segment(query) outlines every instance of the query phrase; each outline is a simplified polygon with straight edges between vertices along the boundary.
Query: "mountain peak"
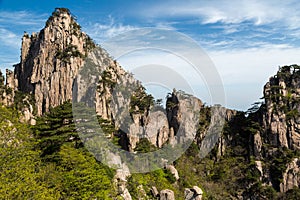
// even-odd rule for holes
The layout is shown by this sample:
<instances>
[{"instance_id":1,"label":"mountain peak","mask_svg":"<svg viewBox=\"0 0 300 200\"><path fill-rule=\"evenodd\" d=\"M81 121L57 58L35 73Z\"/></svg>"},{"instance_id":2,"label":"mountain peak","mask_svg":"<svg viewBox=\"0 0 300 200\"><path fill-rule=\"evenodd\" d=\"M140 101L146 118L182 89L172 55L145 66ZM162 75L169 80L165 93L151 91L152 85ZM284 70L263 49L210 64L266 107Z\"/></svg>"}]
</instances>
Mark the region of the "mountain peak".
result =
<instances>
[{"instance_id":1,"label":"mountain peak","mask_svg":"<svg viewBox=\"0 0 300 200\"><path fill-rule=\"evenodd\" d=\"M70 10L66 8L55 8L55 9L52 13L52 14L48 19L46 23L46 27L47 27L54 23L52 22L56 22L59 21L57 22L71 21L75 21L74 17L71 14Z\"/></svg>"},{"instance_id":2,"label":"mountain peak","mask_svg":"<svg viewBox=\"0 0 300 200\"><path fill-rule=\"evenodd\" d=\"M81 26L77 23L75 18L67 8L56 8L47 21L44 29L37 33L33 33L30 37L26 32L22 38L21 57L20 63L15 66L14 74L12 75L14 80L12 85L13 89L28 93L32 93L36 102L37 112L38 115L48 111L50 107L54 107L59 105L66 101L71 99L72 95L72 88L73 80L77 74L79 69L84 64L84 59L87 55L89 51L96 46L89 36L81 31Z\"/></svg>"}]
</instances>

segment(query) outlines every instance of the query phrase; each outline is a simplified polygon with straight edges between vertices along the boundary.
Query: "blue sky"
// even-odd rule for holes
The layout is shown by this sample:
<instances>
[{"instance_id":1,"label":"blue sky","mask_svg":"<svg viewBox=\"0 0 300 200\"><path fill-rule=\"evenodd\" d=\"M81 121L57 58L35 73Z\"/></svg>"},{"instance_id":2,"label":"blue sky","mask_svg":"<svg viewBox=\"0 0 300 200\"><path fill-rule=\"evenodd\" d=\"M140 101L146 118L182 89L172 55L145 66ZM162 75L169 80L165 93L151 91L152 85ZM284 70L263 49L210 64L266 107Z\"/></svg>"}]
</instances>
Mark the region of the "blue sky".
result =
<instances>
[{"instance_id":1,"label":"blue sky","mask_svg":"<svg viewBox=\"0 0 300 200\"><path fill-rule=\"evenodd\" d=\"M11 68L12 64L19 62L21 38L25 30L29 33L39 31L43 26L55 7L68 7L76 17L82 28L86 32L99 44L120 33L145 27L163 28L178 31L187 35L196 41L210 57L218 70L223 82L227 99L227 107L245 110L250 107L251 103L257 102L262 95L263 85L267 82L269 77L277 71L279 65L292 64L300 64L300 3L296 0L278 1L241 0L223 1L218 0L204 1L199 0L175 1L160 1L156 0L146 1L105 0L99 1L85 0L77 1L63 0L39 1L33 0L24 2L18 1L0 0L0 69ZM199 97L205 100L200 93Z\"/></svg>"}]
</instances>

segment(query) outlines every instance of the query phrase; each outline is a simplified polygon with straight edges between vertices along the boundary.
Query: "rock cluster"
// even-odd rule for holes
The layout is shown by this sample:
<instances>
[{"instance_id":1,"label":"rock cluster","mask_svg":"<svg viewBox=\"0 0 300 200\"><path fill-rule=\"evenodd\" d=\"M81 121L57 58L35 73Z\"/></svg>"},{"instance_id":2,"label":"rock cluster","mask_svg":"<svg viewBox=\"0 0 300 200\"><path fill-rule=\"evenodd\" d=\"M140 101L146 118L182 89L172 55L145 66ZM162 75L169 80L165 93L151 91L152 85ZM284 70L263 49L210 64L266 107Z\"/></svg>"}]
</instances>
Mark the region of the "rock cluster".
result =
<instances>
[{"instance_id":1,"label":"rock cluster","mask_svg":"<svg viewBox=\"0 0 300 200\"><path fill-rule=\"evenodd\" d=\"M282 192L286 192L289 190L294 188L295 187L299 187L300 185L300 160L299 158L295 158L289 163L288 164L286 169L284 173L283 174L283 180L281 184L280 185L280 191Z\"/></svg>"},{"instance_id":2,"label":"rock cluster","mask_svg":"<svg viewBox=\"0 0 300 200\"><path fill-rule=\"evenodd\" d=\"M258 116L257 117L262 129L253 135L253 155L255 156L257 168L261 174L261 179L267 184L272 185L276 188L279 187L280 192L284 192L295 187L299 187L300 181L298 174L299 168L299 162L298 158L294 158L292 161L285 164L285 171L282 171L282 180L279 185L272 176L272 169L265 167L265 163L269 163L269 158L277 156L277 152L282 152L300 151L300 67L296 65L291 66L284 66L280 68L276 75L271 77L268 82L264 87L264 103L257 112ZM285 160L289 158L281 158Z\"/></svg>"},{"instance_id":3,"label":"rock cluster","mask_svg":"<svg viewBox=\"0 0 300 200\"><path fill-rule=\"evenodd\" d=\"M300 150L300 100L300 72L298 66L283 66L275 76L271 77L268 83L264 87L265 108L265 112L263 118L263 126L265 129L265 134L267 135L267 139L270 144L279 147L284 147L295 150Z\"/></svg>"}]
</instances>

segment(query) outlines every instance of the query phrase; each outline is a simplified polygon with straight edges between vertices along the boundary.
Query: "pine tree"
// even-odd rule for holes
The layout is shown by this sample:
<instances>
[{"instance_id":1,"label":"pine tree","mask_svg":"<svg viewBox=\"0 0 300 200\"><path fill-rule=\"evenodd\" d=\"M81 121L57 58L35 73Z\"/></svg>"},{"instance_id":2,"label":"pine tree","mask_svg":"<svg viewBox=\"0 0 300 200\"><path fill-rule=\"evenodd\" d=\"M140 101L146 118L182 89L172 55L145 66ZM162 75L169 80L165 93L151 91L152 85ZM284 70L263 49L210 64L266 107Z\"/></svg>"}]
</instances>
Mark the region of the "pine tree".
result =
<instances>
[{"instance_id":1,"label":"pine tree","mask_svg":"<svg viewBox=\"0 0 300 200\"><path fill-rule=\"evenodd\" d=\"M58 152L60 148L63 143L70 142L74 143L74 147L78 147L80 143L78 135L75 129L75 126L73 121L72 110L72 105L69 101L59 106L54 108L50 108L50 112L37 119L37 124L33 128L35 135L39 141L39 147L43 152L42 156L46 156L46 158L50 158L56 156L55 152Z\"/></svg>"}]
</instances>

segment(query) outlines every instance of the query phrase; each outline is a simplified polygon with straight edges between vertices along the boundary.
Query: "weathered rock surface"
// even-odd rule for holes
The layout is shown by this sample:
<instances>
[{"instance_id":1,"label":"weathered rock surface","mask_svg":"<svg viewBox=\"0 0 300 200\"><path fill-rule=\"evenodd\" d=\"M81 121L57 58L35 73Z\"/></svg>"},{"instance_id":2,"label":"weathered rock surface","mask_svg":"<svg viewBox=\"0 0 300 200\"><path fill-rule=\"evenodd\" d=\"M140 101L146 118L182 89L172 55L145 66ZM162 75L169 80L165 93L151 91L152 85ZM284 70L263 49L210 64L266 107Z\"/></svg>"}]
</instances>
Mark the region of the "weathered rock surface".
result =
<instances>
[{"instance_id":1,"label":"weathered rock surface","mask_svg":"<svg viewBox=\"0 0 300 200\"><path fill-rule=\"evenodd\" d=\"M180 180L178 179L180 178L177 170L173 165L166 165L165 169L166 168L168 170L169 170L176 180Z\"/></svg>"},{"instance_id":2,"label":"weathered rock surface","mask_svg":"<svg viewBox=\"0 0 300 200\"><path fill-rule=\"evenodd\" d=\"M175 200L174 193L172 190L166 189L165 190L161 190L160 193L160 200Z\"/></svg>"},{"instance_id":3,"label":"weathered rock surface","mask_svg":"<svg viewBox=\"0 0 300 200\"><path fill-rule=\"evenodd\" d=\"M165 112L161 111L157 110L159 111L150 112L149 116L147 118L147 123L145 126L145 135L150 142L154 145L160 148L169 138L169 127L167 118Z\"/></svg>"},{"instance_id":4,"label":"weathered rock surface","mask_svg":"<svg viewBox=\"0 0 300 200\"><path fill-rule=\"evenodd\" d=\"M22 39L21 56L21 60L19 64L15 65L14 78L10 83L21 91L34 94L35 104L36 102L37 115L40 115L48 111L50 107L54 107L59 105L72 98L72 89L73 81L83 63L83 58L86 54L88 49L93 47L93 43L91 40L85 33L81 32L80 27L67 9L61 9L57 8L53 13L46 23L46 27L38 33L33 33L30 37L26 32Z\"/></svg>"},{"instance_id":5,"label":"weathered rock surface","mask_svg":"<svg viewBox=\"0 0 300 200\"><path fill-rule=\"evenodd\" d=\"M154 186L151 187L151 192L153 197L159 197L159 193L156 187Z\"/></svg>"},{"instance_id":6,"label":"weathered rock surface","mask_svg":"<svg viewBox=\"0 0 300 200\"><path fill-rule=\"evenodd\" d=\"M180 91L174 91L167 99L167 115L170 128L174 129L174 134L178 143L184 142L188 140L194 140L197 130L199 119L199 114L202 106L202 102L197 98Z\"/></svg>"},{"instance_id":7,"label":"weathered rock surface","mask_svg":"<svg viewBox=\"0 0 300 200\"><path fill-rule=\"evenodd\" d=\"M265 107L265 112L263 118L263 126L264 126L268 141L272 145L280 147L285 147L291 149L300 150L300 104L299 100L300 96L300 72L297 66L283 66L276 75L270 78L269 82L265 85L264 89Z\"/></svg>"},{"instance_id":8,"label":"weathered rock surface","mask_svg":"<svg viewBox=\"0 0 300 200\"><path fill-rule=\"evenodd\" d=\"M174 145L179 142L192 139L196 135L197 116L202 104L197 98L184 96L184 94L176 93L168 101L177 106L168 108L167 114L161 110L151 111L146 109L132 108L130 104L132 95L140 88L142 88L141 83L119 66L119 64L110 57L107 52L99 47L95 49L95 45L91 39L82 31L68 9L61 8L57 8L47 22L46 27L38 33L33 33L31 36L25 33L22 39L21 58L20 63L15 66L14 73L8 73L7 78L7 84L13 91L16 90L30 94L34 96L36 115L39 116L48 111L50 107L55 107L71 99L91 104L95 104L96 112L104 119L112 121L117 129L121 129L127 138L128 143L123 145L133 152L139 139L145 137L155 146L161 147L168 141ZM29 107L24 109L25 120L31 121L33 117L32 109ZM97 84L96 97L91 89L91 86ZM82 70L85 65L89 67ZM137 113L131 113L132 110Z\"/></svg>"},{"instance_id":9,"label":"weathered rock surface","mask_svg":"<svg viewBox=\"0 0 300 200\"><path fill-rule=\"evenodd\" d=\"M80 30L80 27L67 9L56 9L47 22L46 27L38 33L34 33L30 36L26 32L22 39L21 59L19 64L15 65L15 72L6 71L6 85L3 84L4 79L0 79L0 102L5 105L12 105L18 92L24 92L28 95L22 99L21 104L25 105L21 110L23 116L19 119L35 125L34 112L39 116L48 111L50 107L54 107L72 99L94 106L97 114L114 125L116 129L121 130L123 139L122 146L133 153L141 138L146 138L155 146L160 148L167 143L174 145L194 139L197 131L199 113L203 107L202 103L199 99L175 90L168 96L166 110L161 107L156 109L153 105L142 106L136 105L132 106L133 99L143 100L136 94L145 92L140 82L135 79L132 74L128 73L100 47L96 48L92 40ZM255 166L261 174L259 181L266 185L271 185L273 181L270 168L266 168L268 159L275 152L281 149L300 150L300 73L299 66L285 66L280 69L276 76L272 76L264 88L264 94L265 102L261 108L258 119L262 129L251 134L250 154L255 156ZM212 125L210 133L208 129L196 139L204 158L217 144L217 158L225 155L228 146L233 140L234 136L230 135L226 136L219 135L220 131ZM299 158L295 158L285 167L280 185L280 191L285 192L300 185L299 171L300 163ZM114 180L120 195L125 199L132 199L126 186L127 178L130 174L128 167L123 164L120 157L111 154L112 163L122 166L116 172ZM237 112L216 106L217 115L211 116L210 124L216 124L222 118L228 122L235 116ZM185 190L185 199L201 199L204 192L197 186ZM159 193L156 188L152 188L153 195L162 199L174 199L174 193L170 190L163 190ZM167 169L174 175L175 179L179 180L178 172L173 165L166 165ZM139 189L141 196L145 196L145 190L141 186ZM35 103L30 102L30 95L32 95Z\"/></svg>"},{"instance_id":10,"label":"weathered rock surface","mask_svg":"<svg viewBox=\"0 0 300 200\"><path fill-rule=\"evenodd\" d=\"M124 198L124 200L131 200L132 198L126 186L127 180L127 178L131 175L129 169L125 163L122 163L121 159L119 155L116 155L110 152L110 155L107 157L111 160L106 161L108 162L110 166L118 166L118 168L116 171L116 173L113 179L113 182L118 192L118 194Z\"/></svg>"},{"instance_id":11,"label":"weathered rock surface","mask_svg":"<svg viewBox=\"0 0 300 200\"><path fill-rule=\"evenodd\" d=\"M185 188L184 193L184 199L187 200L200 200L202 199L203 191L197 186L193 186L193 188Z\"/></svg>"},{"instance_id":12,"label":"weathered rock surface","mask_svg":"<svg viewBox=\"0 0 300 200\"><path fill-rule=\"evenodd\" d=\"M294 160L287 165L287 168L283 174L283 180L281 184L280 185L280 191L282 192L286 192L289 190L294 188L295 187L299 187L300 185L300 160L299 158L295 158Z\"/></svg>"},{"instance_id":13,"label":"weathered rock surface","mask_svg":"<svg viewBox=\"0 0 300 200\"><path fill-rule=\"evenodd\" d=\"M253 146L253 153L256 158L260 158L261 157L262 145L263 145L261 136L259 132L258 132L252 137L254 138L253 141L254 141Z\"/></svg>"},{"instance_id":14,"label":"weathered rock surface","mask_svg":"<svg viewBox=\"0 0 300 200\"><path fill-rule=\"evenodd\" d=\"M6 106L11 106L14 102L14 96L16 88L15 89L15 84L14 75L12 71L7 69L6 70L6 82L4 85L4 77L1 71L0 72L0 103Z\"/></svg>"}]
</instances>

